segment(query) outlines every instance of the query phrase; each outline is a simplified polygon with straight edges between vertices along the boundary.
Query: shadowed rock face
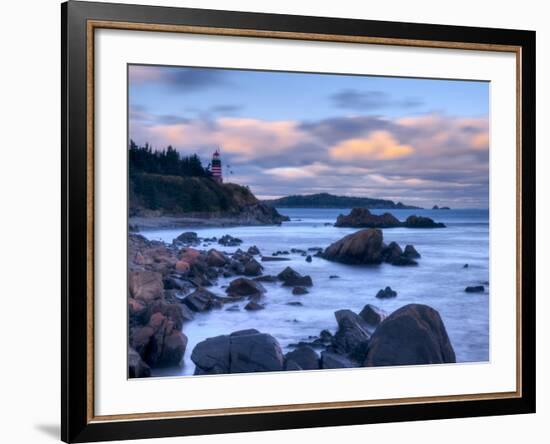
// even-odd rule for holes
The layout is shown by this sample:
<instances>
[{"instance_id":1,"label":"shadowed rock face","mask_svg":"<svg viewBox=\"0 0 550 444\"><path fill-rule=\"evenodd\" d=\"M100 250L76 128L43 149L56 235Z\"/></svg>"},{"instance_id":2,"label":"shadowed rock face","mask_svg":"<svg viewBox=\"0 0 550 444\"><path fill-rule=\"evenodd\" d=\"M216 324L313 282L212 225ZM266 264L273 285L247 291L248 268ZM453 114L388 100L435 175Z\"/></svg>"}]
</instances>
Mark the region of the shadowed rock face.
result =
<instances>
[{"instance_id":1,"label":"shadowed rock face","mask_svg":"<svg viewBox=\"0 0 550 444\"><path fill-rule=\"evenodd\" d=\"M207 339L197 344L192 353L191 358L196 365L195 374L217 374L279 371L283 370L284 358L279 344L271 335L262 333L254 329L249 329L235 332L229 335L223 335Z\"/></svg>"},{"instance_id":2,"label":"shadowed rock face","mask_svg":"<svg viewBox=\"0 0 550 444\"><path fill-rule=\"evenodd\" d=\"M367 208L353 208L351 212L347 215L338 215L335 225L337 227L364 228L392 228L396 227L419 228L444 228L445 224L434 222L430 217L411 215L403 222L399 221L396 217L389 213L385 213L381 215L372 214Z\"/></svg>"},{"instance_id":3,"label":"shadowed rock face","mask_svg":"<svg viewBox=\"0 0 550 444\"><path fill-rule=\"evenodd\" d=\"M411 365L426 364L452 363L456 362L455 354L444 325L438 312L432 308L422 304L409 304L394 312L380 324L370 339L366 358L363 365L368 366Z\"/></svg>"},{"instance_id":4,"label":"shadowed rock face","mask_svg":"<svg viewBox=\"0 0 550 444\"><path fill-rule=\"evenodd\" d=\"M339 310L335 312L335 317L338 325L338 329L333 338L332 344L336 352L346 355L354 359L360 358L364 359L365 353L370 337L369 328L363 318L350 310Z\"/></svg>"},{"instance_id":5,"label":"shadowed rock face","mask_svg":"<svg viewBox=\"0 0 550 444\"><path fill-rule=\"evenodd\" d=\"M379 264L383 262L389 263L396 266L408 266L419 265L416 261L405 255L402 249L396 242L392 242L387 246L383 241L383 232L379 229L364 229L348 235L330 245L320 256L325 259L348 264ZM409 245L409 252L415 248Z\"/></svg>"},{"instance_id":6,"label":"shadowed rock face","mask_svg":"<svg viewBox=\"0 0 550 444\"><path fill-rule=\"evenodd\" d=\"M348 235L330 245L322 254L323 258L349 264L378 264L382 262L385 246L383 242L383 235L381 230L377 229L365 229Z\"/></svg>"},{"instance_id":7,"label":"shadowed rock face","mask_svg":"<svg viewBox=\"0 0 550 444\"><path fill-rule=\"evenodd\" d=\"M401 222L394 216L389 213L385 213L381 215L372 214L367 208L353 208L349 215L339 215L335 224L336 227L368 228L388 228L400 226Z\"/></svg>"},{"instance_id":8,"label":"shadowed rock face","mask_svg":"<svg viewBox=\"0 0 550 444\"><path fill-rule=\"evenodd\" d=\"M286 354L286 369L296 369L297 366L299 369L308 370L312 370L319 369L319 357L315 351L311 347L307 346L301 346Z\"/></svg>"},{"instance_id":9,"label":"shadowed rock face","mask_svg":"<svg viewBox=\"0 0 550 444\"><path fill-rule=\"evenodd\" d=\"M413 216L409 216L403 224L403 226L410 228L446 228L445 224L441 223L434 222L431 218L427 217L419 216L411 215Z\"/></svg>"}]
</instances>

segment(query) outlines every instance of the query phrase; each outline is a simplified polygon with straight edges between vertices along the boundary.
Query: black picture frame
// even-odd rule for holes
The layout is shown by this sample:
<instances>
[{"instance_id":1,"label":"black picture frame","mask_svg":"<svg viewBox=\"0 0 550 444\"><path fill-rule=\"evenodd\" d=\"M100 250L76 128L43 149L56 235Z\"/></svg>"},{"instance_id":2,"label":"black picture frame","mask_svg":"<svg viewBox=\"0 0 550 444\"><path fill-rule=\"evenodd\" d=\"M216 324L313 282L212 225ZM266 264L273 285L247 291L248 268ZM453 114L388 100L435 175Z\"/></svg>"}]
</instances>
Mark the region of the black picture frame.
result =
<instances>
[{"instance_id":1,"label":"black picture frame","mask_svg":"<svg viewBox=\"0 0 550 444\"><path fill-rule=\"evenodd\" d=\"M100 3L70 1L61 5L62 102L62 176L62 317L62 384L61 439L66 442L82 442L146 438L346 425L529 413L535 412L535 108L535 32L528 31L314 17ZM187 417L108 421L94 421L89 414L89 373L88 346L93 327L87 296L89 289L89 192L87 146L89 142L87 96L87 79L90 73L87 67L87 23L92 20L237 29L339 36L349 36L441 42L458 42L491 45L511 45L521 48L521 160L521 259L521 331L521 395L513 398L471 400L295 411Z\"/></svg>"}]
</instances>

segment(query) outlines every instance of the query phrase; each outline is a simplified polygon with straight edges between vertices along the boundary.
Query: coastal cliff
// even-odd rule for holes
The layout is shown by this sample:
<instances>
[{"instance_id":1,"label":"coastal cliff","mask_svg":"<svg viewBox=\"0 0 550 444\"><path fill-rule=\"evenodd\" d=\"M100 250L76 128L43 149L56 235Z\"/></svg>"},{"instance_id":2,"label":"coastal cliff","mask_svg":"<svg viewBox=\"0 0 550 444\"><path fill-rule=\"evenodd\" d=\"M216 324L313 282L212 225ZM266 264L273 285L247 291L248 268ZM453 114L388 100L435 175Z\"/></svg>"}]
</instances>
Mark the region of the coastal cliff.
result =
<instances>
[{"instance_id":1,"label":"coastal cliff","mask_svg":"<svg viewBox=\"0 0 550 444\"><path fill-rule=\"evenodd\" d=\"M289 219L279 213L276 209L261 203L247 187L231 183L219 183L208 177L186 177L170 175L143 173L138 173L130 175L129 188L129 211L130 225L141 227L149 227L199 225L252 225L279 224Z\"/></svg>"}]
</instances>

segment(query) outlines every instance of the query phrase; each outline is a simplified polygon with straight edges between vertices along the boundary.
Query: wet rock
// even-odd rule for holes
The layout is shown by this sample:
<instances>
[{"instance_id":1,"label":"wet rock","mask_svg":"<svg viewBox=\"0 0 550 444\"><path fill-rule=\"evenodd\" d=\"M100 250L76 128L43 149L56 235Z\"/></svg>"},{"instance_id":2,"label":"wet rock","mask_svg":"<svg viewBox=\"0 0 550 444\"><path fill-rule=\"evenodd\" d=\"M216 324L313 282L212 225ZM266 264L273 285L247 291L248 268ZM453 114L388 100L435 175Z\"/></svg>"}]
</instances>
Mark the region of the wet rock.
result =
<instances>
[{"instance_id":1,"label":"wet rock","mask_svg":"<svg viewBox=\"0 0 550 444\"><path fill-rule=\"evenodd\" d=\"M307 261L305 262L311 263L312 261L312 257L311 255L307 255L305 260Z\"/></svg>"},{"instance_id":2,"label":"wet rock","mask_svg":"<svg viewBox=\"0 0 550 444\"><path fill-rule=\"evenodd\" d=\"M276 371L283 371L284 358L280 346L276 340L270 335L262 333L254 329L250 329L207 339L197 344L192 353L191 358L196 366L195 374L207 374L242 373Z\"/></svg>"},{"instance_id":3,"label":"wet rock","mask_svg":"<svg viewBox=\"0 0 550 444\"><path fill-rule=\"evenodd\" d=\"M330 274L329 279L337 279L341 277L337 275L336 275L331 275Z\"/></svg>"},{"instance_id":4,"label":"wet rock","mask_svg":"<svg viewBox=\"0 0 550 444\"><path fill-rule=\"evenodd\" d=\"M309 292L306 288L302 287L294 287L292 291L292 294L295 295L303 295L309 293Z\"/></svg>"},{"instance_id":5,"label":"wet rock","mask_svg":"<svg viewBox=\"0 0 550 444\"><path fill-rule=\"evenodd\" d=\"M386 312L379 308L371 304L367 304L361 311L359 315L369 326L376 327L384 320L387 316Z\"/></svg>"},{"instance_id":6,"label":"wet rock","mask_svg":"<svg viewBox=\"0 0 550 444\"><path fill-rule=\"evenodd\" d=\"M376 295L377 298L382 299L392 298L397 296L397 292L391 289L392 288L388 286L384 289L379 290L377 294Z\"/></svg>"},{"instance_id":7,"label":"wet rock","mask_svg":"<svg viewBox=\"0 0 550 444\"><path fill-rule=\"evenodd\" d=\"M226 265L229 261L229 260L225 254L219 251L214 249L210 249L207 254L206 257L206 262L209 266L214 267L222 267Z\"/></svg>"},{"instance_id":8,"label":"wet rock","mask_svg":"<svg viewBox=\"0 0 550 444\"><path fill-rule=\"evenodd\" d=\"M186 291L189 287L189 283L185 280L178 277L179 276L173 276L172 275L165 277L163 280L163 286L165 290L182 290Z\"/></svg>"},{"instance_id":9,"label":"wet rock","mask_svg":"<svg viewBox=\"0 0 550 444\"><path fill-rule=\"evenodd\" d=\"M395 311L380 324L370 340L364 366L414 365L423 364L452 363L456 362L455 354L444 325L438 312L429 306L418 304L409 304Z\"/></svg>"},{"instance_id":10,"label":"wet rock","mask_svg":"<svg viewBox=\"0 0 550 444\"><path fill-rule=\"evenodd\" d=\"M397 266L414 266L418 265L418 261L417 263L414 259L404 256L399 256L401 257L396 258L390 262L392 265Z\"/></svg>"},{"instance_id":11,"label":"wet rock","mask_svg":"<svg viewBox=\"0 0 550 444\"><path fill-rule=\"evenodd\" d=\"M175 266L175 270L179 272L179 273L186 274L190 271L190 264L185 260L180 260L176 262Z\"/></svg>"},{"instance_id":12,"label":"wet rock","mask_svg":"<svg viewBox=\"0 0 550 444\"><path fill-rule=\"evenodd\" d=\"M249 247L249 249L247 251L248 254L253 255L259 255L260 253L260 251L256 245Z\"/></svg>"},{"instance_id":13,"label":"wet rock","mask_svg":"<svg viewBox=\"0 0 550 444\"><path fill-rule=\"evenodd\" d=\"M227 308L225 311L233 312L240 311L240 309L238 305L234 305L232 306Z\"/></svg>"},{"instance_id":14,"label":"wet rock","mask_svg":"<svg viewBox=\"0 0 550 444\"><path fill-rule=\"evenodd\" d=\"M261 310L265 308L264 305L260 304L255 301L252 300L245 305L244 309L248 311L256 311Z\"/></svg>"},{"instance_id":15,"label":"wet rock","mask_svg":"<svg viewBox=\"0 0 550 444\"><path fill-rule=\"evenodd\" d=\"M186 336L175 327L174 323L158 311L152 315L147 325L132 330L130 337L130 344L147 364L152 367L157 367L179 365L183 357L188 341Z\"/></svg>"},{"instance_id":16,"label":"wet rock","mask_svg":"<svg viewBox=\"0 0 550 444\"><path fill-rule=\"evenodd\" d=\"M305 346L301 346L290 352L285 355L286 364L284 368L288 370L289 363L294 363L302 369L305 370L314 370L320 368L319 357L315 351L311 347Z\"/></svg>"},{"instance_id":17,"label":"wet rock","mask_svg":"<svg viewBox=\"0 0 550 444\"><path fill-rule=\"evenodd\" d=\"M482 293L486 290L485 289L483 285L480 285L476 286L467 286L464 291L468 293Z\"/></svg>"},{"instance_id":18,"label":"wet rock","mask_svg":"<svg viewBox=\"0 0 550 444\"><path fill-rule=\"evenodd\" d=\"M384 250L382 254L383 254L384 261L392 263L398 259L403 255L403 251L399 245L395 242L391 242Z\"/></svg>"},{"instance_id":19,"label":"wet rock","mask_svg":"<svg viewBox=\"0 0 550 444\"><path fill-rule=\"evenodd\" d=\"M467 263L463 265L463 268L468 268L469 267L469 263L468 265Z\"/></svg>"},{"instance_id":20,"label":"wet rock","mask_svg":"<svg viewBox=\"0 0 550 444\"><path fill-rule=\"evenodd\" d=\"M138 353L134 349L130 347L128 351L128 378L140 378L147 377L151 376L151 370L149 366L143 361Z\"/></svg>"},{"instance_id":21,"label":"wet rock","mask_svg":"<svg viewBox=\"0 0 550 444\"><path fill-rule=\"evenodd\" d=\"M355 359L359 358L363 358L370 338L368 327L363 319L358 315L350 310L340 310L334 313L338 324L338 329L333 338L333 347L338 353L347 355Z\"/></svg>"},{"instance_id":22,"label":"wet rock","mask_svg":"<svg viewBox=\"0 0 550 444\"><path fill-rule=\"evenodd\" d=\"M161 273L150 271L130 271L128 275L128 286L130 297L148 303L163 296L164 289L162 275Z\"/></svg>"},{"instance_id":23,"label":"wet rock","mask_svg":"<svg viewBox=\"0 0 550 444\"><path fill-rule=\"evenodd\" d=\"M230 373L230 350L231 346L230 337L227 335L222 335L207 339L197 344L193 350L191 356L191 360L196 364L195 374L225 374Z\"/></svg>"},{"instance_id":24,"label":"wet rock","mask_svg":"<svg viewBox=\"0 0 550 444\"><path fill-rule=\"evenodd\" d=\"M283 282L283 286L290 286L294 287L299 286L312 286L313 284L312 280L310 276L303 276L299 273L290 267L286 267L286 268L276 276Z\"/></svg>"},{"instance_id":25,"label":"wet rock","mask_svg":"<svg viewBox=\"0 0 550 444\"><path fill-rule=\"evenodd\" d=\"M402 225L408 228L446 228L445 224L441 223L434 222L434 220L428 217L410 215Z\"/></svg>"},{"instance_id":26,"label":"wet rock","mask_svg":"<svg viewBox=\"0 0 550 444\"><path fill-rule=\"evenodd\" d=\"M314 252L322 252L323 250L323 248L319 247L311 247L307 249L307 251Z\"/></svg>"},{"instance_id":27,"label":"wet rock","mask_svg":"<svg viewBox=\"0 0 550 444\"><path fill-rule=\"evenodd\" d=\"M236 246L240 245L243 241L240 239L232 236L228 234L227 234L223 236L218 240L218 243L224 246Z\"/></svg>"},{"instance_id":28,"label":"wet rock","mask_svg":"<svg viewBox=\"0 0 550 444\"><path fill-rule=\"evenodd\" d=\"M184 322L192 320L194 316L187 306L179 303L168 303L162 300L157 300L150 304L148 308L148 316L149 320L155 313L160 313L173 322L176 329L181 330Z\"/></svg>"},{"instance_id":29,"label":"wet rock","mask_svg":"<svg viewBox=\"0 0 550 444\"><path fill-rule=\"evenodd\" d=\"M263 269L262 265L254 259L253 258L247 262L244 267L244 274L247 276L258 276L262 273Z\"/></svg>"},{"instance_id":30,"label":"wet rock","mask_svg":"<svg viewBox=\"0 0 550 444\"><path fill-rule=\"evenodd\" d=\"M201 287L199 287L192 293L187 296L183 299L183 303L189 307L193 311L197 312L201 312L208 311L214 308L220 308L222 304L217 296L213 293Z\"/></svg>"},{"instance_id":31,"label":"wet rock","mask_svg":"<svg viewBox=\"0 0 550 444\"><path fill-rule=\"evenodd\" d=\"M259 297L265 293L265 289L260 283L250 279L244 278L239 278L230 282L229 286L226 290L227 294L233 297Z\"/></svg>"},{"instance_id":32,"label":"wet rock","mask_svg":"<svg viewBox=\"0 0 550 444\"><path fill-rule=\"evenodd\" d=\"M289 361L285 363L285 370L288 371L297 371L304 370L294 361Z\"/></svg>"},{"instance_id":33,"label":"wet rock","mask_svg":"<svg viewBox=\"0 0 550 444\"><path fill-rule=\"evenodd\" d=\"M183 244L190 245L195 245L200 243L200 240L195 232L185 232L181 234L175 239L174 238L175 243L179 242Z\"/></svg>"},{"instance_id":34,"label":"wet rock","mask_svg":"<svg viewBox=\"0 0 550 444\"><path fill-rule=\"evenodd\" d=\"M148 312L147 305L142 301L132 298L128 298L128 305L129 323L130 327L145 324L148 320Z\"/></svg>"},{"instance_id":35,"label":"wet rock","mask_svg":"<svg viewBox=\"0 0 550 444\"><path fill-rule=\"evenodd\" d=\"M303 306L303 304L301 302L297 301L290 301L292 302L287 302L286 305L293 306Z\"/></svg>"},{"instance_id":36,"label":"wet rock","mask_svg":"<svg viewBox=\"0 0 550 444\"><path fill-rule=\"evenodd\" d=\"M264 276L259 276L255 278L254 277L254 281L259 282L264 282L273 283L278 281L278 279L276 276L270 275L262 275Z\"/></svg>"},{"instance_id":37,"label":"wet rock","mask_svg":"<svg viewBox=\"0 0 550 444\"><path fill-rule=\"evenodd\" d=\"M240 262L236 260L231 260L229 264L229 268L233 273L238 275L240 274L244 274L244 265Z\"/></svg>"},{"instance_id":38,"label":"wet rock","mask_svg":"<svg viewBox=\"0 0 550 444\"><path fill-rule=\"evenodd\" d=\"M420 258L421 256L417 251L413 245L406 245L405 249L404 250L404 255L405 257L413 259Z\"/></svg>"},{"instance_id":39,"label":"wet rock","mask_svg":"<svg viewBox=\"0 0 550 444\"><path fill-rule=\"evenodd\" d=\"M397 227L401 225L399 220L389 213L385 213L382 215L375 215L365 208L353 208L349 215L339 215L335 224L336 227L368 228L388 228Z\"/></svg>"},{"instance_id":40,"label":"wet rock","mask_svg":"<svg viewBox=\"0 0 550 444\"><path fill-rule=\"evenodd\" d=\"M349 264L378 264L382 262L384 248L382 231L378 229L364 229L348 235L332 244L322 253L322 257L328 260Z\"/></svg>"},{"instance_id":41,"label":"wet rock","mask_svg":"<svg viewBox=\"0 0 550 444\"><path fill-rule=\"evenodd\" d=\"M261 261L264 262L284 261L290 261L290 258L277 257L273 256L262 256Z\"/></svg>"},{"instance_id":42,"label":"wet rock","mask_svg":"<svg viewBox=\"0 0 550 444\"><path fill-rule=\"evenodd\" d=\"M321 352L320 364L320 368L324 369L352 368L360 366L355 362L343 355L327 351Z\"/></svg>"}]
</instances>

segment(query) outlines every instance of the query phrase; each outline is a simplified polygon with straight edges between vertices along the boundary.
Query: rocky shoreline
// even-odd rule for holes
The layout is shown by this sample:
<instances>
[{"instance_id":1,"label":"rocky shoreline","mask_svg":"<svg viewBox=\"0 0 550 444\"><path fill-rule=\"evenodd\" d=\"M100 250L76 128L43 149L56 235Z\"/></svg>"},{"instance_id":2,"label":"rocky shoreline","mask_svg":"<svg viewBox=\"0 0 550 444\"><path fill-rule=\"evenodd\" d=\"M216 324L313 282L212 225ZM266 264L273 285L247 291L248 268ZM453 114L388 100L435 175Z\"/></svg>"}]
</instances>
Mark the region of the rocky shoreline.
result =
<instances>
[{"instance_id":1,"label":"rocky shoreline","mask_svg":"<svg viewBox=\"0 0 550 444\"><path fill-rule=\"evenodd\" d=\"M168 229L192 227L223 227L246 226L271 225L277 225L290 220L287 216L279 214L276 209L260 203L244 206L239 212L201 212L174 214L168 214L163 212L147 211L142 210L138 212L133 212L129 217L129 223L130 231L136 232L141 230L162 229Z\"/></svg>"},{"instance_id":2,"label":"rocky shoreline","mask_svg":"<svg viewBox=\"0 0 550 444\"><path fill-rule=\"evenodd\" d=\"M366 366L447 363L456 361L453 349L442 321L437 311L427 305L409 304L389 314L368 303L358 314L346 309L335 311L337 330L331 334L329 324L317 336L293 345L292 350L285 354L277 340L267 332L251 329L234 331L199 342L192 350L187 350L188 339L182 331L183 324L193 321L195 313L213 310L238 311L242 308L249 311L269 309L269 293L262 283L276 284L289 288L292 294L304 297L314 289L315 284L310 276L301 274L282 263L278 275L265 275L262 261L284 261L289 253L300 255L308 262L313 258L341 262L350 266L367 264L416 265L420 255L412 245L402 248L394 242L385 245L381 229L365 229L344 237L326 248L317 247L306 250L276 251L264 255L255 245L244 251L238 248L242 241L229 235L218 238L201 239L193 232L182 233L170 244L149 240L138 234L130 233L128 251L129 377L146 377L151 375L151 369L181 365L184 355L190 356L196 367L195 374L209 374L361 367ZM221 277L231 279L222 295L209 290ZM396 297L397 293L388 287L375 294L378 298ZM233 253L225 253L216 249L216 245L237 247ZM293 305L303 305L299 299Z\"/></svg>"}]
</instances>

